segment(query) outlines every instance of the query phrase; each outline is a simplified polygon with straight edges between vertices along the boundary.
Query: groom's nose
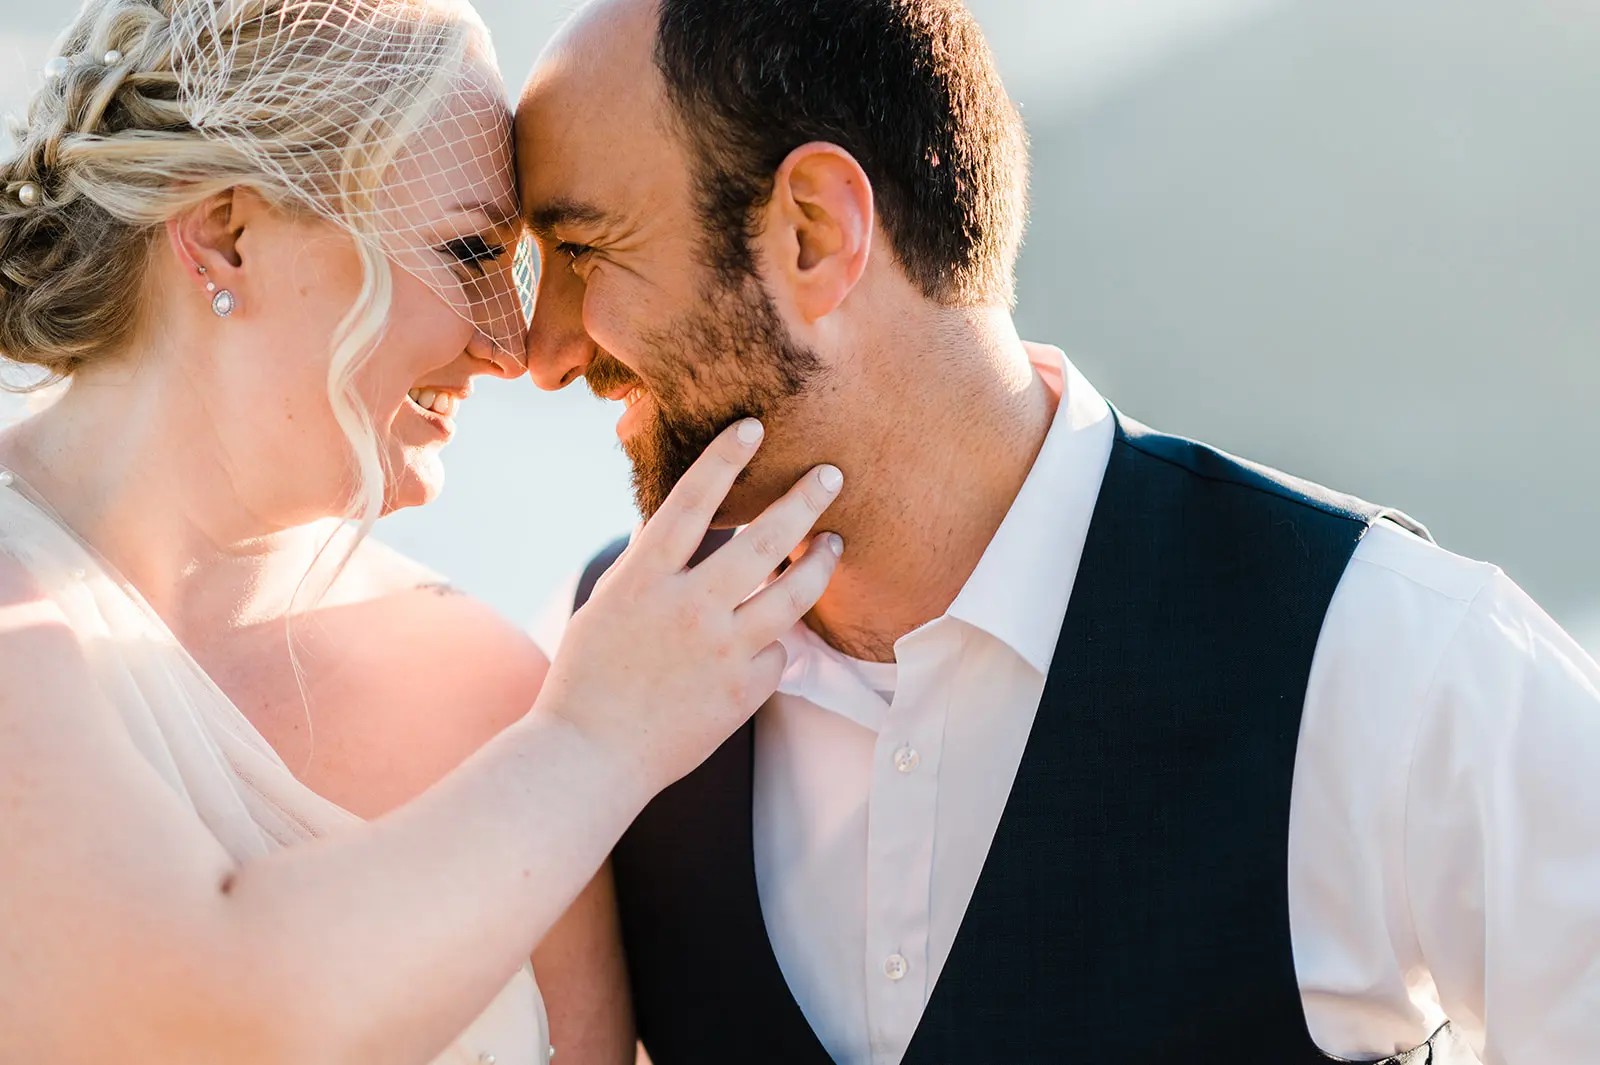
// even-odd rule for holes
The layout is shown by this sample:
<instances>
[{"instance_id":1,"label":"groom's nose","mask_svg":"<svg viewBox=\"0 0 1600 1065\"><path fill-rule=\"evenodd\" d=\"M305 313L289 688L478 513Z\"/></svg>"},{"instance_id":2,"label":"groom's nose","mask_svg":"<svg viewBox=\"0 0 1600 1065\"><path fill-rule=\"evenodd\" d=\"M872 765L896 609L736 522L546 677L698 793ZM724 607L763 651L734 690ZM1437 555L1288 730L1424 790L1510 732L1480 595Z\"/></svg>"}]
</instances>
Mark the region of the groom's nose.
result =
<instances>
[{"instance_id":1,"label":"groom's nose","mask_svg":"<svg viewBox=\"0 0 1600 1065\"><path fill-rule=\"evenodd\" d=\"M583 325L583 283L568 270L552 267L539 272L533 311L527 335L526 357L530 376L541 389L559 390L583 375L593 355L594 345Z\"/></svg>"}]
</instances>

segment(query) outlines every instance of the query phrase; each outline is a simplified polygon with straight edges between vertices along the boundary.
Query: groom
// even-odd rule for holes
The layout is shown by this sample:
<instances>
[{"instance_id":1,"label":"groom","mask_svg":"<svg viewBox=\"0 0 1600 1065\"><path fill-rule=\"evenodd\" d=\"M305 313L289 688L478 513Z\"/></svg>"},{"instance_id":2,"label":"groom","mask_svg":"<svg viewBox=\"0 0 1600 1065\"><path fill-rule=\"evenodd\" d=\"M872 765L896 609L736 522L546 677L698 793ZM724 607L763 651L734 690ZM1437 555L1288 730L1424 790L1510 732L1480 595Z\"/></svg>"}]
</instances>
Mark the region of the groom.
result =
<instances>
[{"instance_id":1,"label":"groom","mask_svg":"<svg viewBox=\"0 0 1600 1065\"><path fill-rule=\"evenodd\" d=\"M1301 1065L1328 1059L1576 1065L1600 1053L1600 670L1499 570L1446 553L1404 516L1141 426L1113 409L1059 351L1022 344L1008 314L1026 209L1027 140L975 22L956 0L606 0L583 9L535 69L517 117L524 201L544 262L528 349L532 376L547 389L578 380L625 405L618 428L648 514L717 429L746 414L765 420L768 440L720 518L743 523L815 462L837 463L848 482L828 521L846 540L844 561L824 600L790 637L784 685L749 727L647 810L613 855L615 881L600 879L540 956L559 1046L585 1061L631 1005L654 1065L1130 1062ZM616 549L586 573L579 603Z\"/></svg>"}]
</instances>

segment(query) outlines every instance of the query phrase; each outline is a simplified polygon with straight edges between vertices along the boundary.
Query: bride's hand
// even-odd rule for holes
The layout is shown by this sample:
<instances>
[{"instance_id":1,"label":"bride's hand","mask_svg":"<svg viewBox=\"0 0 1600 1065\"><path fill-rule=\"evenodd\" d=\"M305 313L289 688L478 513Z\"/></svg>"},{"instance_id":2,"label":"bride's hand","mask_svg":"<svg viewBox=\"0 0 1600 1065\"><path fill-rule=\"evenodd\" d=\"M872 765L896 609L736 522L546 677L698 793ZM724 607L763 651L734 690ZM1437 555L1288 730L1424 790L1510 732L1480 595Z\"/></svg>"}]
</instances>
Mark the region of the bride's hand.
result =
<instances>
[{"instance_id":1,"label":"bride's hand","mask_svg":"<svg viewBox=\"0 0 1600 1065\"><path fill-rule=\"evenodd\" d=\"M834 467L816 467L729 543L690 570L688 566L724 498L761 443L761 425L751 419L725 430L683 477L655 516L645 525L621 559L600 582L588 604L574 615L541 693L538 710L558 713L624 763L653 793L691 771L743 724L775 690L787 659L778 638L814 607L830 580L844 544L834 533L815 536L803 555L765 588L760 586L799 545L838 495L843 476Z\"/></svg>"}]
</instances>

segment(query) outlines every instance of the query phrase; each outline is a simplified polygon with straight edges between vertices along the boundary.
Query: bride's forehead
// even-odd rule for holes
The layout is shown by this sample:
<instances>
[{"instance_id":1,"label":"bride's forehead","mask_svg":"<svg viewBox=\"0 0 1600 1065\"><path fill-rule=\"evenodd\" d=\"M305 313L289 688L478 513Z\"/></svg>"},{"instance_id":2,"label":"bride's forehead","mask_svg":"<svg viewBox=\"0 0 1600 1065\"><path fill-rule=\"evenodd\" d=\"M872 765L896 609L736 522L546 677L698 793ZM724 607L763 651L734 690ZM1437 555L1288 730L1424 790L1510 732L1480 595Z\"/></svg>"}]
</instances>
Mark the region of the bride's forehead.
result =
<instances>
[{"instance_id":1,"label":"bride's forehead","mask_svg":"<svg viewBox=\"0 0 1600 1065\"><path fill-rule=\"evenodd\" d=\"M408 140L390 170L386 183L394 203L424 203L446 196L458 199L464 196L483 203L515 203L515 178L511 112L503 99L481 92L452 94Z\"/></svg>"},{"instance_id":2,"label":"bride's forehead","mask_svg":"<svg viewBox=\"0 0 1600 1065\"><path fill-rule=\"evenodd\" d=\"M509 166L512 152L512 112L502 96L474 89L454 91L438 103L427 119L407 140L407 155L460 159L464 157L487 158L498 165Z\"/></svg>"}]
</instances>

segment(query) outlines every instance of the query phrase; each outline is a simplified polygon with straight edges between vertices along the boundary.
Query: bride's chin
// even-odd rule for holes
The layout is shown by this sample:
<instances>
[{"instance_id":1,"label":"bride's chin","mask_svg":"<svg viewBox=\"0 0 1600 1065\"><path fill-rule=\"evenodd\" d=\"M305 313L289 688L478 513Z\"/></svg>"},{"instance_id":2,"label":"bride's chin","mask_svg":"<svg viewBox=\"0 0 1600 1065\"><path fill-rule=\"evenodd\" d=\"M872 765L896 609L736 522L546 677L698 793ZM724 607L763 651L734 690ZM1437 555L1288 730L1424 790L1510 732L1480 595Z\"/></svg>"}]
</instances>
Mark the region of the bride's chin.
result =
<instances>
[{"instance_id":1,"label":"bride's chin","mask_svg":"<svg viewBox=\"0 0 1600 1065\"><path fill-rule=\"evenodd\" d=\"M408 461L398 470L398 475L386 489L385 513L427 505L435 501L441 494L444 486L444 472L442 464L436 454L423 456L408 456Z\"/></svg>"}]
</instances>

